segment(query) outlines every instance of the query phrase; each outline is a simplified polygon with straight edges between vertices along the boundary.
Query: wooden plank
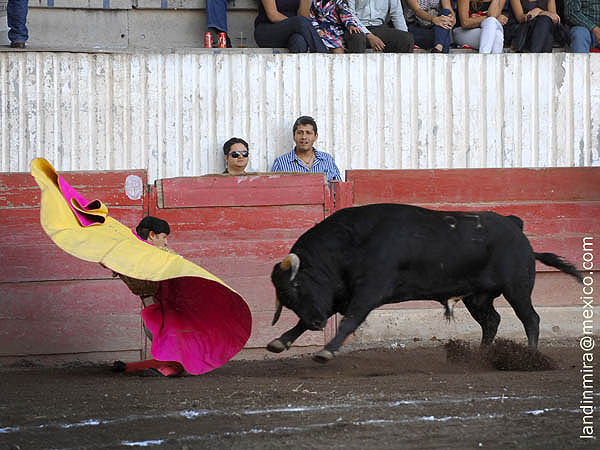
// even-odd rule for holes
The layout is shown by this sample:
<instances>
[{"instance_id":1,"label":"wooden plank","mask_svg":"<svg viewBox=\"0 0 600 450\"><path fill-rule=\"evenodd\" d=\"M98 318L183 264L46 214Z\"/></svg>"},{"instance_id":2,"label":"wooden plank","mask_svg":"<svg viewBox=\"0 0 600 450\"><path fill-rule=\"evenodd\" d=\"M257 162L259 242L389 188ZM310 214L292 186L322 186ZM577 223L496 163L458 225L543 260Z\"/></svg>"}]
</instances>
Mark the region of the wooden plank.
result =
<instances>
[{"instance_id":1,"label":"wooden plank","mask_svg":"<svg viewBox=\"0 0 600 450\"><path fill-rule=\"evenodd\" d=\"M139 349L141 345L141 320L139 315L141 304L139 298L135 297L120 280L79 280L70 282L0 283L0 296L3 306L0 315L0 355L97 352Z\"/></svg>"},{"instance_id":2,"label":"wooden plank","mask_svg":"<svg viewBox=\"0 0 600 450\"><path fill-rule=\"evenodd\" d=\"M548 236L541 238L533 237L529 239L532 247L537 253L550 252L559 255L569 261L581 270L583 262L582 257L583 253L582 248L582 236ZM547 266L538 262L535 269L539 272L554 272L558 270ZM596 241L599 239L596 236Z\"/></svg>"},{"instance_id":3,"label":"wooden plank","mask_svg":"<svg viewBox=\"0 0 600 450\"><path fill-rule=\"evenodd\" d=\"M580 202L548 202L506 203L502 204L492 203L481 204L477 203L453 203L433 204L419 203L413 205L441 211L492 211L502 215L516 215L524 221L524 231L529 235L542 236L552 234L567 234L572 233L596 235L600 234L600 220L596 219L600 216L600 202L584 201Z\"/></svg>"},{"instance_id":4,"label":"wooden plank","mask_svg":"<svg viewBox=\"0 0 600 450\"><path fill-rule=\"evenodd\" d=\"M40 239L47 239L46 245L24 245L14 246L6 245L0 246L0 260L4 268L0 273L0 282L44 281L49 280L69 280L99 278L110 278L110 272L102 267L97 263L83 261L66 253L44 236Z\"/></svg>"},{"instance_id":5,"label":"wooden plank","mask_svg":"<svg viewBox=\"0 0 600 450\"><path fill-rule=\"evenodd\" d=\"M57 318L102 315L138 315L141 310L141 302L139 298L131 293L124 283L118 277L105 280L84 280L13 283L0 283L0 293L2 291L3 307L0 313L0 318L25 320L40 317L51 319Z\"/></svg>"},{"instance_id":6,"label":"wooden plank","mask_svg":"<svg viewBox=\"0 0 600 450\"><path fill-rule=\"evenodd\" d=\"M532 301L535 306L550 306L554 307L575 306L583 306L583 301L579 298L583 295L582 290L583 285L579 283L572 277L558 272L537 272L534 289L532 293ZM597 280L600 271L596 271L594 276Z\"/></svg>"},{"instance_id":7,"label":"wooden plank","mask_svg":"<svg viewBox=\"0 0 600 450\"><path fill-rule=\"evenodd\" d=\"M523 169L458 169L436 170L365 170L347 171L346 180L354 184L353 205L390 202L401 203L457 203L555 201L565 200L570 201L600 200L600 167L570 167L566 168Z\"/></svg>"},{"instance_id":8,"label":"wooden plank","mask_svg":"<svg viewBox=\"0 0 600 450\"><path fill-rule=\"evenodd\" d=\"M0 348L0 356L53 354L68 353L82 353L96 351L112 351L137 350L140 346L140 337L138 329L140 323L135 317L116 316L111 318L110 322L104 322L94 319L87 322L82 317L75 320L28 320L25 327L20 321L0 319L0 338L4 342Z\"/></svg>"},{"instance_id":9,"label":"wooden plank","mask_svg":"<svg viewBox=\"0 0 600 450\"><path fill-rule=\"evenodd\" d=\"M284 309L278 322L275 326L271 326L274 311L264 311L253 313L253 321L252 334L245 348L264 348L269 342L278 337L297 324L298 318L291 310ZM324 331L306 331L294 344L294 346L307 346L311 345L322 346L325 344Z\"/></svg>"},{"instance_id":10,"label":"wooden plank","mask_svg":"<svg viewBox=\"0 0 600 450\"><path fill-rule=\"evenodd\" d=\"M82 261L68 254L55 245L45 233L39 222L39 209L23 209L15 208L6 210L0 216L0 226L4 231L0 236L0 265L3 269L0 273L0 282L9 282L53 280L66 280L96 278L109 278L108 271L100 267L99 264ZM140 208L124 207L112 207L109 212L112 216L128 227L133 229L141 219L143 214Z\"/></svg>"},{"instance_id":11,"label":"wooden plank","mask_svg":"<svg viewBox=\"0 0 600 450\"><path fill-rule=\"evenodd\" d=\"M344 208L353 206L352 202L353 190L353 184L350 182L337 182L331 184L334 191L335 203L335 207L336 211Z\"/></svg>"},{"instance_id":12,"label":"wooden plank","mask_svg":"<svg viewBox=\"0 0 600 450\"><path fill-rule=\"evenodd\" d=\"M143 207L145 194L147 189L147 175L145 170L129 170L127 171L113 171L61 172L60 174L65 180L79 191L87 200L100 199L108 206L134 206ZM41 195L40 190L33 177L28 173L0 173L0 209L7 208L15 208L38 207ZM125 189L127 177L131 175L141 178L143 191L140 198L135 199L128 196Z\"/></svg>"},{"instance_id":13,"label":"wooden plank","mask_svg":"<svg viewBox=\"0 0 600 450\"><path fill-rule=\"evenodd\" d=\"M172 233L182 233L187 235L194 233L202 236L219 235L225 240L233 241L228 233L240 231L250 237L255 233L266 231L276 234L283 230L308 229L324 217L323 204L318 204L299 206L294 205L286 206L229 207L184 208L170 209L161 209L151 205L150 214L160 217L168 221L172 229Z\"/></svg>"},{"instance_id":14,"label":"wooden plank","mask_svg":"<svg viewBox=\"0 0 600 450\"><path fill-rule=\"evenodd\" d=\"M77 353L45 354L35 354L31 353L26 355L16 355L0 356L0 367L12 366L15 367L25 367L30 363L42 366L51 367L65 366L72 367L81 363L86 364L90 363L109 364L117 360L129 362L130 361L136 361L149 358L142 358L139 350L126 350L124 351L94 352Z\"/></svg>"},{"instance_id":15,"label":"wooden plank","mask_svg":"<svg viewBox=\"0 0 600 450\"><path fill-rule=\"evenodd\" d=\"M233 206L237 207L246 206L275 205L300 205L323 204L323 187L326 182L323 174L279 174L251 175L235 177L227 175L213 175L201 177L195 177L173 178L160 180L162 197L158 202L165 208L215 207L222 206Z\"/></svg>"},{"instance_id":16,"label":"wooden plank","mask_svg":"<svg viewBox=\"0 0 600 450\"><path fill-rule=\"evenodd\" d=\"M0 235L0 245L10 245L33 244L42 237L46 236L40 224L40 212L39 207L34 209L26 208L20 208L8 209L0 213L0 227L3 231ZM135 208L131 207L111 207L109 210L109 215L129 228L135 228L143 216L143 210L139 207Z\"/></svg>"},{"instance_id":17,"label":"wooden plank","mask_svg":"<svg viewBox=\"0 0 600 450\"><path fill-rule=\"evenodd\" d=\"M40 197L40 190L30 173L0 173L0 209L8 208L39 207Z\"/></svg>"},{"instance_id":18,"label":"wooden plank","mask_svg":"<svg viewBox=\"0 0 600 450\"><path fill-rule=\"evenodd\" d=\"M239 276L243 275L237 272L236 266L232 266L233 270L230 269L229 273L222 275L222 279L226 280L227 284L233 288L242 295L247 302L253 314L256 312L270 312L272 315L275 302L275 291L270 278L271 271L274 264L270 264L260 276Z\"/></svg>"},{"instance_id":19,"label":"wooden plank","mask_svg":"<svg viewBox=\"0 0 600 450\"><path fill-rule=\"evenodd\" d=\"M532 301L535 306L567 307L572 306L582 306L583 302L580 298L582 294L582 285L578 283L575 279L568 275L556 272L544 272L536 274L536 280L532 296ZM385 310L412 309L431 309L440 311L440 318L442 318L444 309L439 302L424 300L410 301L385 305L377 309ZM500 296L493 302L496 308L506 307L510 308L510 306L504 297ZM464 307L463 303L459 302L457 307ZM597 275L598 271L593 273Z\"/></svg>"}]
</instances>

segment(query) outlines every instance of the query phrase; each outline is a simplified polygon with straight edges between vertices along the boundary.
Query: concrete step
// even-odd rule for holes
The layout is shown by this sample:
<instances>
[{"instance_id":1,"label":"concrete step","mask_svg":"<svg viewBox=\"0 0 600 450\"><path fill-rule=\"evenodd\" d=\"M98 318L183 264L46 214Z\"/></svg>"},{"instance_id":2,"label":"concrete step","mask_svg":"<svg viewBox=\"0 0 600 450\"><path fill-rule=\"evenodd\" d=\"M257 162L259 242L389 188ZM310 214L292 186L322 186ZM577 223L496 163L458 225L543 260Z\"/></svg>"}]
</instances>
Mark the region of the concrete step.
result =
<instances>
[{"instance_id":1,"label":"concrete step","mask_svg":"<svg viewBox=\"0 0 600 450\"><path fill-rule=\"evenodd\" d=\"M144 49L163 50L181 48L202 48L206 29L206 0L30 0L27 25L30 33L29 46L39 49L77 48L114 50L123 49ZM253 35L254 23L257 13L257 0L231 0L228 7L228 22L230 38L234 47L256 47ZM0 45L8 44L6 33L6 19L2 16L0 32Z\"/></svg>"}]
</instances>

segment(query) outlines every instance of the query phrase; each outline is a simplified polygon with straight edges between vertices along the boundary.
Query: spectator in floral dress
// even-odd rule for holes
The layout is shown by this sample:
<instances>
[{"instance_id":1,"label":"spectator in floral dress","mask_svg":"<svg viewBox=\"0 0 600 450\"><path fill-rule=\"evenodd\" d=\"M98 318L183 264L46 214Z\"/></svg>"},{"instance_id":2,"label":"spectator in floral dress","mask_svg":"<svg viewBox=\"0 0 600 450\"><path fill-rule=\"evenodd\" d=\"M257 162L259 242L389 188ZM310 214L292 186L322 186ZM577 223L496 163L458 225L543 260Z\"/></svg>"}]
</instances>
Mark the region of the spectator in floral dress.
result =
<instances>
[{"instance_id":1,"label":"spectator in floral dress","mask_svg":"<svg viewBox=\"0 0 600 450\"><path fill-rule=\"evenodd\" d=\"M326 47L333 53L344 53L344 42L343 38L346 28L349 33L363 33L359 27L360 23L348 6L347 0L313 0L310 10L312 22L314 26Z\"/></svg>"}]
</instances>

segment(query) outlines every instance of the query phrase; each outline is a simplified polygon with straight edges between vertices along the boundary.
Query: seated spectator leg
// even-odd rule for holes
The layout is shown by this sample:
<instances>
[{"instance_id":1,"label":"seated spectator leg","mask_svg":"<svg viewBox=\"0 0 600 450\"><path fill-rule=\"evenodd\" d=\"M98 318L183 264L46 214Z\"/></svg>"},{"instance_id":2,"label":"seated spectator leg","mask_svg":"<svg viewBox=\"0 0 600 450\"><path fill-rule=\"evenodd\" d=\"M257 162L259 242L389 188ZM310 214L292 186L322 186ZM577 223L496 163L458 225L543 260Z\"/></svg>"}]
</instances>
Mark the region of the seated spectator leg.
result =
<instances>
[{"instance_id":1,"label":"seated spectator leg","mask_svg":"<svg viewBox=\"0 0 600 450\"><path fill-rule=\"evenodd\" d=\"M538 16L534 19L533 28L530 33L528 47L529 51L533 53L548 53L552 52L553 38L553 24L551 19L546 16Z\"/></svg>"},{"instance_id":2,"label":"seated spectator leg","mask_svg":"<svg viewBox=\"0 0 600 450\"><path fill-rule=\"evenodd\" d=\"M328 50L309 19L303 16L293 16L282 22L289 22L288 26L291 30L292 33L296 33L301 35L307 43L308 52L326 53Z\"/></svg>"},{"instance_id":3,"label":"seated spectator leg","mask_svg":"<svg viewBox=\"0 0 600 450\"><path fill-rule=\"evenodd\" d=\"M427 50L431 49L434 45L434 32L432 28L427 28L421 27L417 25L408 25L409 32L413 35L414 39L414 43L422 49Z\"/></svg>"},{"instance_id":4,"label":"seated spectator leg","mask_svg":"<svg viewBox=\"0 0 600 450\"><path fill-rule=\"evenodd\" d=\"M28 40L28 30L26 26L26 22L28 10L28 0L9 0L6 6L7 24L9 28L8 37L11 43L15 42L24 43Z\"/></svg>"},{"instance_id":5,"label":"seated spectator leg","mask_svg":"<svg viewBox=\"0 0 600 450\"><path fill-rule=\"evenodd\" d=\"M291 53L304 53L308 52L308 45L305 39L300 33L294 33L290 35L287 43L287 47Z\"/></svg>"},{"instance_id":6,"label":"seated spectator leg","mask_svg":"<svg viewBox=\"0 0 600 450\"><path fill-rule=\"evenodd\" d=\"M503 48L503 37L502 26L496 18L492 17L489 17L481 22L481 34L479 44L479 53L501 53ZM498 38L500 38L500 42L497 43ZM500 36L498 33L498 28L500 31Z\"/></svg>"},{"instance_id":7,"label":"seated spectator leg","mask_svg":"<svg viewBox=\"0 0 600 450\"><path fill-rule=\"evenodd\" d=\"M367 43L366 35L363 33L350 33L347 29L344 33L344 40L346 48L349 53L363 53L366 51Z\"/></svg>"},{"instance_id":8,"label":"seated spectator leg","mask_svg":"<svg viewBox=\"0 0 600 450\"><path fill-rule=\"evenodd\" d=\"M492 49L492 53L496 54L500 54L504 52L504 30L502 25L498 22L498 26L496 29L496 38L494 42L494 45Z\"/></svg>"},{"instance_id":9,"label":"seated spectator leg","mask_svg":"<svg viewBox=\"0 0 600 450\"><path fill-rule=\"evenodd\" d=\"M287 47L292 34L298 34L305 40L307 49L312 52L326 53L329 52L308 18L301 16L294 16L280 22L269 24L260 24L255 28L254 37L259 47L269 47L273 48L282 47ZM296 38L291 42L295 45L298 45Z\"/></svg>"},{"instance_id":10,"label":"seated spectator leg","mask_svg":"<svg viewBox=\"0 0 600 450\"><path fill-rule=\"evenodd\" d=\"M460 27L453 30L454 40L455 44L460 48L466 46L470 47L474 49L480 49L480 46L483 40L482 37L482 28L475 28L469 29ZM480 50L481 54L483 52Z\"/></svg>"},{"instance_id":11,"label":"seated spectator leg","mask_svg":"<svg viewBox=\"0 0 600 450\"><path fill-rule=\"evenodd\" d=\"M386 25L374 27L369 27L369 30L383 41L385 45L384 52L389 53L412 53L414 48L414 36L410 33L395 29Z\"/></svg>"},{"instance_id":12,"label":"seated spectator leg","mask_svg":"<svg viewBox=\"0 0 600 450\"><path fill-rule=\"evenodd\" d=\"M441 44L443 53L449 53L449 50L451 42L450 30L437 26L433 26L434 34L434 46ZM448 9L442 9L439 15L443 15L446 16L451 15L451 11Z\"/></svg>"},{"instance_id":13,"label":"seated spectator leg","mask_svg":"<svg viewBox=\"0 0 600 450\"><path fill-rule=\"evenodd\" d=\"M213 38L213 45L216 46L216 42L218 42L218 33L223 32L228 33L227 18L227 0L207 0L206 4L207 24L207 28L216 35ZM227 34L227 47L231 47L231 42Z\"/></svg>"},{"instance_id":14,"label":"seated spectator leg","mask_svg":"<svg viewBox=\"0 0 600 450\"><path fill-rule=\"evenodd\" d=\"M584 27L580 26L575 26L570 29L570 48L572 52L577 53L587 53L590 51L592 44L592 35L588 29Z\"/></svg>"}]
</instances>

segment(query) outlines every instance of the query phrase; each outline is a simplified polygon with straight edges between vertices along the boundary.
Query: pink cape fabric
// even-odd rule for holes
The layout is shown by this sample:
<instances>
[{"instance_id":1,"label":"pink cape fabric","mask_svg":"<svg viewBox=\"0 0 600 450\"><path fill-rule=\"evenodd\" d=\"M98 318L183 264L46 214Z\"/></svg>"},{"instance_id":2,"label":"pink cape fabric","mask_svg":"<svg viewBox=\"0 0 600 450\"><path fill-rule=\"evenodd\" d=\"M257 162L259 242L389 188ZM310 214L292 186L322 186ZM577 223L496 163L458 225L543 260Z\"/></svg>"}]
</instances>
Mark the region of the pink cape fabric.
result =
<instances>
[{"instance_id":1,"label":"pink cape fabric","mask_svg":"<svg viewBox=\"0 0 600 450\"><path fill-rule=\"evenodd\" d=\"M90 212L99 208L101 203L99 200L88 201L74 188L59 175L58 178L59 187L62 194L81 225L85 227L96 224L104 223L104 218L98 215L84 212L85 210L89 210ZM79 207L79 209L75 207L75 205Z\"/></svg>"},{"instance_id":2,"label":"pink cape fabric","mask_svg":"<svg viewBox=\"0 0 600 450\"><path fill-rule=\"evenodd\" d=\"M183 277L162 281L155 297L156 303L142 310L142 317L146 326L153 335L152 348L152 356L159 361L179 361L190 374L205 373L222 365L238 353L249 337L251 330L251 316L246 304L242 307L238 296L221 284L200 277Z\"/></svg>"},{"instance_id":3,"label":"pink cape fabric","mask_svg":"<svg viewBox=\"0 0 600 450\"><path fill-rule=\"evenodd\" d=\"M160 281L158 292L155 296L156 304L142 310L141 315L146 326L153 334L152 355L156 360L179 362L188 373L195 375L205 373L219 367L227 362L241 350L251 335L252 320L250 309L241 296L218 282L201 277L185 276ZM73 212L82 226L100 225L106 221L101 214L94 213L102 204L97 200L89 202L59 175L58 180L61 192ZM145 242L134 232L137 238Z\"/></svg>"}]
</instances>

